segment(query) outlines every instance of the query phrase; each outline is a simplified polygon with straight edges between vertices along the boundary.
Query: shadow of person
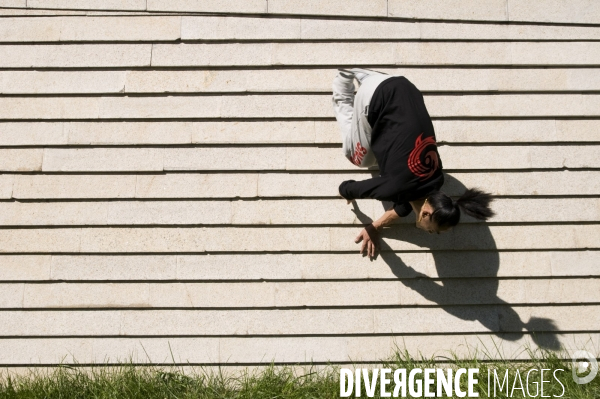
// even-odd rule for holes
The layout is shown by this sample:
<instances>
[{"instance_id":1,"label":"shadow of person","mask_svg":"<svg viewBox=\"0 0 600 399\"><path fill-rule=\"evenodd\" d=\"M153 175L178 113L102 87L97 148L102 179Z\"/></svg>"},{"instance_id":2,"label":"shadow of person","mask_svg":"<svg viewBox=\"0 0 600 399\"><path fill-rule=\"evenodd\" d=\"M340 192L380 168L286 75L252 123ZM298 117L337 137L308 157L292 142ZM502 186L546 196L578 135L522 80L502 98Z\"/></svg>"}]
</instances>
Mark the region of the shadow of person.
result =
<instances>
[{"instance_id":1,"label":"shadow of person","mask_svg":"<svg viewBox=\"0 0 600 399\"><path fill-rule=\"evenodd\" d=\"M414 212L408 217L412 219L412 224L403 223L386 230L382 235L388 240L399 240L430 249L434 260L437 278L433 278L416 270L405 263L384 240L380 240L379 255L406 287L412 289L428 300L438 305L446 312L462 320L478 321L488 330L502 339L513 341L520 339L527 332L531 335L534 342L541 348L552 350L560 349L561 345L556 332L556 325L551 319L532 317L525 323L512 306L498 296L500 257L489 227L484 223L463 223L440 235L430 235L414 226ZM447 175L442 191L451 196L460 196L465 190L465 186L453 177ZM360 210L354 201L353 210L362 223L368 224L373 221ZM384 210L391 207L392 203L384 203Z\"/></svg>"}]
</instances>

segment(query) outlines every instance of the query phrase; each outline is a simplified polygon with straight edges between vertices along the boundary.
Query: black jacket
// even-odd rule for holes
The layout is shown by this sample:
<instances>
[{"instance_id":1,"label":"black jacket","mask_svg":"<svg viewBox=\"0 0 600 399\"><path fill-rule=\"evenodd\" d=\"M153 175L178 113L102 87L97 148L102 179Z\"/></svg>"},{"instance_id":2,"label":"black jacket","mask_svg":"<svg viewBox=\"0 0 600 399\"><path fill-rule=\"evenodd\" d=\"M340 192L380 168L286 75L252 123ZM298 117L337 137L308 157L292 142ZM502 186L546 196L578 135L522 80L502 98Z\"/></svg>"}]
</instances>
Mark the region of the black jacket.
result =
<instances>
[{"instance_id":1,"label":"black jacket","mask_svg":"<svg viewBox=\"0 0 600 399\"><path fill-rule=\"evenodd\" d=\"M433 125L424 103L422 94L409 80L402 76L396 76L382 82L374 92L368 110L368 122L372 126L371 147L379 166L380 176L361 181L348 180L341 183L338 190L345 199L370 198L394 203L394 208L399 216L406 216L413 210L408 202L424 197L432 192L440 189L444 181L441 158L438 154Z\"/></svg>"}]
</instances>

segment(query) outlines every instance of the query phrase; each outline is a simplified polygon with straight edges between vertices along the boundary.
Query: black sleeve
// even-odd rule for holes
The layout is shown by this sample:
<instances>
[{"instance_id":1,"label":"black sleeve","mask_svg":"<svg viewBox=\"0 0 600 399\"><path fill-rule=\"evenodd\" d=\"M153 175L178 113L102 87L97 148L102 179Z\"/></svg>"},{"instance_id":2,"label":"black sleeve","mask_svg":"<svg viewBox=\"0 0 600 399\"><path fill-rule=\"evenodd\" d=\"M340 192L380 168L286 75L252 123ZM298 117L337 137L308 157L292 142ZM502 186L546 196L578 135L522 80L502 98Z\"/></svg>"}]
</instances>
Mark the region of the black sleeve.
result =
<instances>
[{"instance_id":1,"label":"black sleeve","mask_svg":"<svg viewBox=\"0 0 600 399\"><path fill-rule=\"evenodd\" d=\"M383 201L389 200L398 194L398 186L390 178L378 176L373 178L361 181L349 180L342 182L339 187L339 192L341 196L349 200L365 198L377 199Z\"/></svg>"},{"instance_id":2,"label":"black sleeve","mask_svg":"<svg viewBox=\"0 0 600 399\"><path fill-rule=\"evenodd\" d=\"M405 202L407 203L395 203L393 208L396 213L397 213L399 217L405 217L409 215L413 210L412 207L409 202Z\"/></svg>"}]
</instances>

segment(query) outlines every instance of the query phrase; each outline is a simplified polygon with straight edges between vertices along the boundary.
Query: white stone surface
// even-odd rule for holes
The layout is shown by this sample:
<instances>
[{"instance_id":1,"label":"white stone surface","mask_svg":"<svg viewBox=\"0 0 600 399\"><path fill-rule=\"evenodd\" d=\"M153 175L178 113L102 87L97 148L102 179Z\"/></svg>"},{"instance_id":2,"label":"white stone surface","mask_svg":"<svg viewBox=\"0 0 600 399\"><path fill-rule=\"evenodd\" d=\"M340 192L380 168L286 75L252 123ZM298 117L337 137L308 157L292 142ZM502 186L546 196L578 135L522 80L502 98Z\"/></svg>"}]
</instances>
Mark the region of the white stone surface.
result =
<instances>
[{"instance_id":1,"label":"white stone surface","mask_svg":"<svg viewBox=\"0 0 600 399\"><path fill-rule=\"evenodd\" d=\"M331 90L332 80L336 73L335 69L317 69L215 70L153 70L105 71L0 71L0 91L7 94L26 94L137 93L194 93L299 92L321 92L327 95ZM600 86L599 70L595 68L532 68L520 69L490 68L480 69L475 66L467 68L430 68L426 69L410 67L396 68L376 68L381 72L398 76L405 76L423 92L442 92L537 91L553 92L572 91L596 91Z\"/></svg>"},{"instance_id":2,"label":"white stone surface","mask_svg":"<svg viewBox=\"0 0 600 399\"><path fill-rule=\"evenodd\" d=\"M319 94L292 95L288 94L258 95L260 94L223 96L215 95L174 96L74 97L38 97L4 97L0 99L0 118L7 119L145 119L246 118L250 119L271 118L332 118L331 95ZM425 103L431 117L536 117L540 118L569 117L587 117L600 115L600 95L594 94L498 94L494 95L476 94L460 95L425 95Z\"/></svg>"},{"instance_id":3,"label":"white stone surface","mask_svg":"<svg viewBox=\"0 0 600 399\"><path fill-rule=\"evenodd\" d=\"M23 9L26 5L26 0L0 0L0 6L5 7L23 7Z\"/></svg>"},{"instance_id":4,"label":"white stone surface","mask_svg":"<svg viewBox=\"0 0 600 399\"><path fill-rule=\"evenodd\" d=\"M44 150L44 163L42 169L44 171L158 171L163 170L164 149L160 148L106 148L74 149L63 149L51 148Z\"/></svg>"},{"instance_id":5,"label":"white stone surface","mask_svg":"<svg viewBox=\"0 0 600 399\"><path fill-rule=\"evenodd\" d=\"M474 20L493 21L504 21L508 20L508 14L506 4L508 0L485 0L481 1L475 0L451 0L440 3L433 0L424 0L416 2L408 0L388 0L388 14L390 17L424 19Z\"/></svg>"},{"instance_id":6,"label":"white stone surface","mask_svg":"<svg viewBox=\"0 0 600 399\"><path fill-rule=\"evenodd\" d=\"M268 0L269 5L268 8L269 13L282 14L297 14L320 15L335 15L358 16L387 16L387 9L388 5L386 0L332 0L324 2L319 0Z\"/></svg>"},{"instance_id":7,"label":"white stone surface","mask_svg":"<svg viewBox=\"0 0 600 399\"><path fill-rule=\"evenodd\" d=\"M40 171L42 166L43 149L0 149L0 171Z\"/></svg>"},{"instance_id":8,"label":"white stone surface","mask_svg":"<svg viewBox=\"0 0 600 399\"><path fill-rule=\"evenodd\" d=\"M8 174L0 174L0 198L7 199L12 197L13 191L14 179L14 175Z\"/></svg>"},{"instance_id":9,"label":"white stone surface","mask_svg":"<svg viewBox=\"0 0 600 399\"><path fill-rule=\"evenodd\" d=\"M94 41L98 42L117 41L139 41L164 40L173 41L180 38L181 20L179 16L141 17L100 17L86 16L86 17L16 18L5 18L0 29L0 41L9 42L17 42Z\"/></svg>"},{"instance_id":10,"label":"white stone surface","mask_svg":"<svg viewBox=\"0 0 600 399\"><path fill-rule=\"evenodd\" d=\"M124 145L147 144L188 144L192 142L192 135L198 130L202 128L203 124L192 122L72 122L64 123L64 135L68 137L68 143L75 145Z\"/></svg>"},{"instance_id":11,"label":"white stone surface","mask_svg":"<svg viewBox=\"0 0 600 399\"><path fill-rule=\"evenodd\" d=\"M596 24L600 23L600 4L592 0L577 0L573 1L561 0L543 0L532 3L526 0L507 0L508 6L509 20L514 21L556 22L574 24Z\"/></svg>"},{"instance_id":12,"label":"white stone surface","mask_svg":"<svg viewBox=\"0 0 600 399\"><path fill-rule=\"evenodd\" d=\"M232 0L147 0L147 11L174 11L197 12L222 13L266 13L267 9L267 0L246 0L242 1Z\"/></svg>"},{"instance_id":13,"label":"white stone surface","mask_svg":"<svg viewBox=\"0 0 600 399\"><path fill-rule=\"evenodd\" d=\"M51 262L52 260L50 255L4 255L0 257L0 279L3 281L21 280L19 281L30 280L48 280L51 275Z\"/></svg>"},{"instance_id":14,"label":"white stone surface","mask_svg":"<svg viewBox=\"0 0 600 399\"><path fill-rule=\"evenodd\" d=\"M101 10L125 10L129 11L142 10L146 9L146 0L89 0L79 1L75 3L71 0L27 0L27 7L32 8L66 9Z\"/></svg>"},{"instance_id":15,"label":"white stone surface","mask_svg":"<svg viewBox=\"0 0 600 399\"><path fill-rule=\"evenodd\" d=\"M12 191L12 197L19 199L42 199L59 198L66 199L85 198L89 199L106 198L134 198L136 191L136 175L17 175L14 179L14 187Z\"/></svg>"},{"instance_id":16,"label":"white stone surface","mask_svg":"<svg viewBox=\"0 0 600 399\"><path fill-rule=\"evenodd\" d=\"M179 283L98 283L0 284L0 308L128 307L226 308L239 307L241 303L245 307L346 306L363 306L468 305L535 304L578 304L582 292L587 292L587 302L597 302L600 296L598 279L591 278L570 279L504 279L500 281L485 279L462 279L444 280L444 287L440 293L436 293L436 283L422 280L410 281L406 283L395 281L299 282ZM429 293L431 297L427 297L422 293Z\"/></svg>"},{"instance_id":17,"label":"white stone surface","mask_svg":"<svg viewBox=\"0 0 600 399\"><path fill-rule=\"evenodd\" d=\"M600 323L598 305L590 305L585 313L588 317L582 317L580 306L544 306L505 308L495 306L481 307L481 310L462 308L461 313L468 317L477 316L484 319L489 329L478 321L458 318L439 308L339 309L301 309L277 310L277 317L273 317L273 310L107 310L89 311L67 310L29 312L5 311L5 321L0 331L4 335L34 335L33 331L50 335L70 335L72 325L77 324L81 335L134 335L147 334L152 335L179 334L202 335L220 331L227 335L292 334L374 334L430 332L445 333L487 333L500 330L499 313L513 313L522 323L514 325L502 325L504 333L515 332L522 333L523 326L531 317L552 319L557 328L565 330L569 328L586 331L597 328Z\"/></svg>"},{"instance_id":18,"label":"white stone surface","mask_svg":"<svg viewBox=\"0 0 600 399\"><path fill-rule=\"evenodd\" d=\"M258 175L254 173L242 174L185 174L178 173L174 174L152 175L141 175L137 176L137 182L135 186L135 197L140 198L220 198L243 197L253 197L257 196Z\"/></svg>"},{"instance_id":19,"label":"white stone surface","mask_svg":"<svg viewBox=\"0 0 600 399\"><path fill-rule=\"evenodd\" d=\"M78 67L123 67L150 66L152 44L95 44L91 45L79 44L53 45L35 45L0 45L0 67L5 68L67 67L71 68Z\"/></svg>"},{"instance_id":20,"label":"white stone surface","mask_svg":"<svg viewBox=\"0 0 600 399\"><path fill-rule=\"evenodd\" d=\"M335 121L276 121L254 120L256 121L198 122L162 121L108 122L0 122L0 143L4 146L39 145L149 145L172 144L291 144L334 143L341 144L339 127ZM594 142L600 125L600 121L593 119L574 119L492 120L433 120L438 144L477 143L553 143L557 145L566 142Z\"/></svg>"},{"instance_id":21,"label":"white stone surface","mask_svg":"<svg viewBox=\"0 0 600 399\"><path fill-rule=\"evenodd\" d=\"M501 358L524 358L523 345L537 345L530 332L557 328L552 337L570 349L590 342L597 352L600 326L599 297L600 183L597 157L600 99L598 6L590 0L525 2L520 0L410 1L222 0L81 0L0 0L1 9L0 44L0 303L0 364L21 365L134 358L170 361L221 364L361 360L373 363L390 354L397 339L414 354L438 355L444 350L467 355L484 346ZM349 206L337 193L342 180L363 180L378 172L356 169L342 158L340 134L331 107L331 82L338 67L362 66L409 78L424 94L447 173L443 191L457 198L469 186L492 192L497 215L486 224L465 216L460 225L437 237L414 228L414 214L383 230L382 250L374 261L360 255L356 237L365 222L380 216L388 205L366 199Z\"/></svg>"},{"instance_id":22,"label":"white stone surface","mask_svg":"<svg viewBox=\"0 0 600 399\"><path fill-rule=\"evenodd\" d=\"M263 254L144 255L52 255L52 271L50 277L50 255L5 255L0 258L0 272L5 280L80 280L97 281L126 280L194 280L198 281L275 280L332 279L336 280L357 279L377 279L414 278L418 276L427 276L432 278L527 277L600 276L600 272L596 266L600 254L597 250L555 251L517 251L493 253L472 251L427 253L419 252L399 252L390 257L369 260L355 253L307 253L293 254L285 253ZM400 268L395 266L403 264L408 266Z\"/></svg>"},{"instance_id":23,"label":"white stone surface","mask_svg":"<svg viewBox=\"0 0 600 399\"><path fill-rule=\"evenodd\" d=\"M81 363L101 363L114 364L122 361L122 353L131 354L131 359L137 363L146 364L151 359L164 359L164 364L170 364L174 358L185 364L190 363L213 364L217 362L226 362L228 366L221 366L220 370L225 376L235 375L247 368L235 365L265 361L300 363L314 361L370 361L374 364L358 363L357 368L373 368L380 364L381 360L392 356L392 348L418 353L425 359L437 356L455 356L476 357L485 360L528 360L527 353L520 349L526 346L536 353L540 348L529 335L509 334L502 335L502 341L494 335L483 333L470 335L408 336L399 339L393 336L355 337L255 337L251 338L229 337L209 337L171 338L167 345L162 338L58 338L51 340L55 344L48 347L49 340L42 338L14 339L3 339L0 346L1 354L0 360L6 364L22 364L23 355L33 358L40 364L56 363L63 359L63 353L69 353L67 361L77 360ZM594 333L563 334L556 338L569 350L584 348L592 353L597 353L598 334ZM313 372L323 366L304 366L302 373ZM431 349L444 346L457 347L456 351ZM9 369L14 376L19 369ZM107 357L99 357L97 353L104 353ZM211 366L203 366L204 371ZM261 367L253 367L257 372ZM348 366L351 370L356 366Z\"/></svg>"}]
</instances>

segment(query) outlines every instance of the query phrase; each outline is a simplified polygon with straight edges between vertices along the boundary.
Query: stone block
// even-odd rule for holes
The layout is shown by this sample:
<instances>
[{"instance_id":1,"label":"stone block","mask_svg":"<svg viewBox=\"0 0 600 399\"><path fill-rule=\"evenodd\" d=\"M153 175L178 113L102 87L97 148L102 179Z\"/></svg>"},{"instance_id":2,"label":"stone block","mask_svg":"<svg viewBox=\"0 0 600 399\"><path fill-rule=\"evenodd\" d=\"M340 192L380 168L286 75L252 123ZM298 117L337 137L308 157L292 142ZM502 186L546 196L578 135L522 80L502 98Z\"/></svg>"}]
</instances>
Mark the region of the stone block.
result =
<instances>
[{"instance_id":1,"label":"stone block","mask_svg":"<svg viewBox=\"0 0 600 399\"><path fill-rule=\"evenodd\" d=\"M67 134L64 129L63 122L0 122L0 145L5 146L38 145L67 145Z\"/></svg>"},{"instance_id":2,"label":"stone block","mask_svg":"<svg viewBox=\"0 0 600 399\"><path fill-rule=\"evenodd\" d=\"M320 122L304 121L254 121L252 122L208 122L198 123L194 125L195 129L192 133L192 142L201 144L210 143L280 143L284 144L293 143L315 143L315 126Z\"/></svg>"},{"instance_id":3,"label":"stone block","mask_svg":"<svg viewBox=\"0 0 600 399\"><path fill-rule=\"evenodd\" d=\"M255 197L257 194L257 186L258 174L177 174L153 175L141 175L137 176L137 184L135 197L140 198L220 198L243 197Z\"/></svg>"},{"instance_id":4,"label":"stone block","mask_svg":"<svg viewBox=\"0 0 600 399\"><path fill-rule=\"evenodd\" d=\"M107 223L113 225L175 225L182 224L186 225L193 224L231 224L231 203L228 201L175 201L121 201L106 203L108 210L108 218Z\"/></svg>"},{"instance_id":5,"label":"stone block","mask_svg":"<svg viewBox=\"0 0 600 399\"><path fill-rule=\"evenodd\" d=\"M0 149L0 171L40 171L42 168L42 162L44 150L41 148L19 148L15 149Z\"/></svg>"},{"instance_id":6,"label":"stone block","mask_svg":"<svg viewBox=\"0 0 600 399\"><path fill-rule=\"evenodd\" d=\"M146 8L146 0L88 0L74 4L71 0L27 0L27 8L34 8L57 9L67 9L96 10L115 10L138 11L144 11Z\"/></svg>"},{"instance_id":7,"label":"stone block","mask_svg":"<svg viewBox=\"0 0 600 399\"><path fill-rule=\"evenodd\" d=\"M278 40L287 39L295 39L297 40L301 38L301 20L297 19L246 18L230 17L209 17L199 16L187 17L183 16L181 22L181 36L182 40L257 40L274 39Z\"/></svg>"},{"instance_id":8,"label":"stone block","mask_svg":"<svg viewBox=\"0 0 600 399\"><path fill-rule=\"evenodd\" d=\"M135 67L150 66L152 44L66 44L62 45L0 45L0 68L32 68L53 67L58 68L123 67Z\"/></svg>"},{"instance_id":9,"label":"stone block","mask_svg":"<svg viewBox=\"0 0 600 399\"><path fill-rule=\"evenodd\" d=\"M64 133L68 138L68 143L78 145L124 145L147 144L187 144L191 143L191 137L202 124L194 122L141 122L68 122L64 123Z\"/></svg>"},{"instance_id":10,"label":"stone block","mask_svg":"<svg viewBox=\"0 0 600 399\"><path fill-rule=\"evenodd\" d=\"M51 284L26 284L23 296L23 303L25 308L68 308L73 307L77 308L136 307L149 307L149 285L137 283L113 283L91 284L65 283L53 283Z\"/></svg>"},{"instance_id":11,"label":"stone block","mask_svg":"<svg viewBox=\"0 0 600 399\"><path fill-rule=\"evenodd\" d=\"M313 15L329 15L360 16L368 16L372 17L376 16L383 17L387 16L387 0L369 0L365 1L357 0L336 0L324 2L317 0L269 0L268 12L275 14L290 14Z\"/></svg>"},{"instance_id":12,"label":"stone block","mask_svg":"<svg viewBox=\"0 0 600 399\"><path fill-rule=\"evenodd\" d=\"M175 280L177 272L177 260L175 255L53 255L52 260L52 279L59 280Z\"/></svg>"},{"instance_id":13,"label":"stone block","mask_svg":"<svg viewBox=\"0 0 600 399\"><path fill-rule=\"evenodd\" d=\"M235 0L175 0L147 0L147 11L172 11L195 12L218 13L267 13L267 0L248 0L240 2Z\"/></svg>"},{"instance_id":14,"label":"stone block","mask_svg":"<svg viewBox=\"0 0 600 399\"><path fill-rule=\"evenodd\" d=\"M493 21L507 21L509 18L507 8L507 0L486 0L482 1L472 0L465 1L457 0L452 0L441 3L431 0L415 2L407 0L388 0L388 17L422 19L474 20Z\"/></svg>"},{"instance_id":15,"label":"stone block","mask_svg":"<svg viewBox=\"0 0 600 399\"><path fill-rule=\"evenodd\" d=\"M600 4L592 0L578 0L574 1L558 0L544 0L533 3L523 0L507 0L508 4L508 20L513 21L545 22L578 24L596 24L600 23Z\"/></svg>"},{"instance_id":16,"label":"stone block","mask_svg":"<svg viewBox=\"0 0 600 399\"><path fill-rule=\"evenodd\" d=\"M149 119L172 118L217 118L222 116L221 105L223 98L215 96L170 96L168 97L107 97L101 98L100 103L99 117L109 119Z\"/></svg>"},{"instance_id":17,"label":"stone block","mask_svg":"<svg viewBox=\"0 0 600 399\"><path fill-rule=\"evenodd\" d=\"M125 72L121 71L22 71L0 71L0 92L8 94L79 94L102 93L119 93L124 89L125 83Z\"/></svg>"},{"instance_id":18,"label":"stone block","mask_svg":"<svg viewBox=\"0 0 600 399\"><path fill-rule=\"evenodd\" d=\"M12 196L18 199L44 199L59 198L68 199L89 198L93 199L98 198L132 198L135 196L136 184L136 175L17 175L15 178L14 188Z\"/></svg>"},{"instance_id":19,"label":"stone block","mask_svg":"<svg viewBox=\"0 0 600 399\"><path fill-rule=\"evenodd\" d=\"M92 148L88 149L84 148L73 149L63 148L45 148L43 170L46 171L163 171L163 163L164 149L160 148Z\"/></svg>"},{"instance_id":20,"label":"stone block","mask_svg":"<svg viewBox=\"0 0 600 399\"><path fill-rule=\"evenodd\" d=\"M180 39L181 21L181 17L177 16L149 16L129 17L125 16L113 17L108 16L102 17L87 16L84 18L75 18L71 17L62 19L60 39L62 41L142 41L174 41Z\"/></svg>"},{"instance_id":21,"label":"stone block","mask_svg":"<svg viewBox=\"0 0 600 399\"><path fill-rule=\"evenodd\" d=\"M152 66L238 66L271 65L272 53L272 44L268 43L258 43L250 45L235 43L229 43L227 44L157 44L153 45L152 54Z\"/></svg>"},{"instance_id":22,"label":"stone block","mask_svg":"<svg viewBox=\"0 0 600 399\"><path fill-rule=\"evenodd\" d=\"M37 121L47 119L97 119L99 115L99 105L100 99L96 97L59 97L55 98L49 97L0 97L0 119L25 120L29 119Z\"/></svg>"},{"instance_id":23,"label":"stone block","mask_svg":"<svg viewBox=\"0 0 600 399\"><path fill-rule=\"evenodd\" d=\"M57 225L103 225L107 223L107 212L108 204L100 202L0 202L0 225L7 226L17 226L22 225L41 226L46 225L50 226Z\"/></svg>"},{"instance_id":24,"label":"stone block","mask_svg":"<svg viewBox=\"0 0 600 399\"><path fill-rule=\"evenodd\" d=\"M51 255L4 255L0 257L0 279L4 281L21 280L37 281L38 280L47 280L50 278L51 270Z\"/></svg>"},{"instance_id":25,"label":"stone block","mask_svg":"<svg viewBox=\"0 0 600 399\"><path fill-rule=\"evenodd\" d=\"M240 171L247 170L285 170L286 154L287 148L282 147L201 147L199 148L169 148L165 149L164 160L164 170L236 170Z\"/></svg>"},{"instance_id":26,"label":"stone block","mask_svg":"<svg viewBox=\"0 0 600 399\"><path fill-rule=\"evenodd\" d=\"M0 252L5 253L9 253L66 252L80 252L80 244L81 228L58 228L56 229L0 229Z\"/></svg>"}]
</instances>

